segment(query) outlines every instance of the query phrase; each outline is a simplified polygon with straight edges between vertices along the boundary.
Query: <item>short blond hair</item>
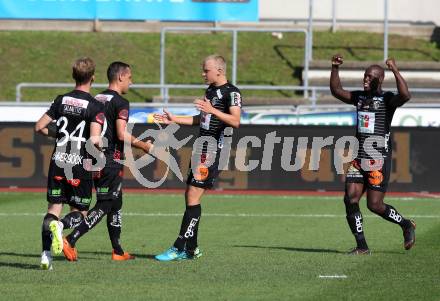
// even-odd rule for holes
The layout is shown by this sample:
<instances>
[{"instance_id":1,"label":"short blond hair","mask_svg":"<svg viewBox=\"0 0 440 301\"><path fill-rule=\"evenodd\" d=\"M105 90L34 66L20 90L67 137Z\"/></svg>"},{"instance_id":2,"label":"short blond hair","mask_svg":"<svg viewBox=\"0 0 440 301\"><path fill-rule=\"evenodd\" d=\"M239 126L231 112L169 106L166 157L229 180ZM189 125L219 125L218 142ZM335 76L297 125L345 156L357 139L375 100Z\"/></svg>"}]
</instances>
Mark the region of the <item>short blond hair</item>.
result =
<instances>
[{"instance_id":1,"label":"short blond hair","mask_svg":"<svg viewBox=\"0 0 440 301\"><path fill-rule=\"evenodd\" d=\"M84 57L76 60L72 66L72 76L76 83L77 84L84 84L90 82L95 72L96 63L90 58L88 57Z\"/></svg>"},{"instance_id":2,"label":"short blond hair","mask_svg":"<svg viewBox=\"0 0 440 301\"><path fill-rule=\"evenodd\" d=\"M223 70L226 75L226 61L224 57L220 55L214 54L206 57L203 62L205 63L206 62L210 60L213 60L216 64L218 68L219 69Z\"/></svg>"}]
</instances>

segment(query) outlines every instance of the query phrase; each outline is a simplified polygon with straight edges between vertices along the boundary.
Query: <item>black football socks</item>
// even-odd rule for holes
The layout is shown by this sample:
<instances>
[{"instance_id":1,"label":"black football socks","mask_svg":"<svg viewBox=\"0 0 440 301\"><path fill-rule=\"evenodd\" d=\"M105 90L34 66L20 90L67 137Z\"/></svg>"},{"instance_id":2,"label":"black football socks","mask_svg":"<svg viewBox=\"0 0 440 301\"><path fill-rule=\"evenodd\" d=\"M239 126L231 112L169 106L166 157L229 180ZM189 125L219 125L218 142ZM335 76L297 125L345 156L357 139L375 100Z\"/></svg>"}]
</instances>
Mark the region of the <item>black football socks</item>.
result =
<instances>
[{"instance_id":1,"label":"black football socks","mask_svg":"<svg viewBox=\"0 0 440 301\"><path fill-rule=\"evenodd\" d=\"M84 218L83 214L79 211L72 211L66 215L60 220L63 224L64 229L73 229L77 227L82 221Z\"/></svg>"},{"instance_id":2,"label":"black football socks","mask_svg":"<svg viewBox=\"0 0 440 301\"><path fill-rule=\"evenodd\" d=\"M407 229L412 225L410 221L410 220L403 218L403 216L399 214L399 213L393 206L386 204L385 203L386 208L383 214L380 214L381 217L390 222L400 225L402 228Z\"/></svg>"},{"instance_id":3,"label":"black football socks","mask_svg":"<svg viewBox=\"0 0 440 301\"><path fill-rule=\"evenodd\" d=\"M112 207L112 203L109 199L104 201L98 201L95 206L95 207L90 210L85 218L66 238L70 245L74 247L77 240L91 229L96 226L107 213L109 213Z\"/></svg>"},{"instance_id":4,"label":"black football socks","mask_svg":"<svg viewBox=\"0 0 440 301\"><path fill-rule=\"evenodd\" d=\"M368 249L368 245L367 245L363 230L363 219L358 203L350 203L350 202L347 196L344 197L344 202L346 209L346 218L349 226L355 238L357 245L357 249Z\"/></svg>"},{"instance_id":5,"label":"black football socks","mask_svg":"<svg viewBox=\"0 0 440 301\"><path fill-rule=\"evenodd\" d=\"M187 206L182 221L180 230L179 235L174 244L174 245L179 251L183 251L185 249L185 245L188 250L194 250L197 246L198 225L200 220L201 214L201 204L191 206Z\"/></svg>"},{"instance_id":6,"label":"black football socks","mask_svg":"<svg viewBox=\"0 0 440 301\"><path fill-rule=\"evenodd\" d=\"M58 221L58 217L52 214L48 213L44 216L44 217L42 225L42 250L45 251L50 251L52 242L51 232L49 227L50 223L54 220Z\"/></svg>"},{"instance_id":7,"label":"black football socks","mask_svg":"<svg viewBox=\"0 0 440 301\"><path fill-rule=\"evenodd\" d=\"M107 227L109 236L114 252L119 255L123 255L125 253L124 252L120 244L120 237L121 233L122 221L121 211L120 209L116 211L114 210L110 211L107 216Z\"/></svg>"}]
</instances>

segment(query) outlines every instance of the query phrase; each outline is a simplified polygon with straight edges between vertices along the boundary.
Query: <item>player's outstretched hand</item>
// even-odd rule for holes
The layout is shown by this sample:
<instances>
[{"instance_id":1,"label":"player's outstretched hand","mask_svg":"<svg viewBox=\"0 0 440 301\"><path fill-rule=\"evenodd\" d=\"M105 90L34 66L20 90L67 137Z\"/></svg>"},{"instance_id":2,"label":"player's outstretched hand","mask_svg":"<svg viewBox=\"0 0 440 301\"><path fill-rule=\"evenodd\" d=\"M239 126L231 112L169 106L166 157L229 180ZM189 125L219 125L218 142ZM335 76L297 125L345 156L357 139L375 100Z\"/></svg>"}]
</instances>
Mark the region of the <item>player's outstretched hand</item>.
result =
<instances>
[{"instance_id":1,"label":"player's outstretched hand","mask_svg":"<svg viewBox=\"0 0 440 301\"><path fill-rule=\"evenodd\" d=\"M200 99L196 99L194 102L195 105L197 109L201 111L210 114L208 113L212 113L213 109L213 107L208 99L207 100L206 96L204 100Z\"/></svg>"},{"instance_id":2,"label":"player's outstretched hand","mask_svg":"<svg viewBox=\"0 0 440 301\"><path fill-rule=\"evenodd\" d=\"M396 71L397 70L397 66L395 62L394 58L388 58L385 63L387 65L388 69L392 71Z\"/></svg>"},{"instance_id":3,"label":"player's outstretched hand","mask_svg":"<svg viewBox=\"0 0 440 301\"><path fill-rule=\"evenodd\" d=\"M332 65L337 66L341 65L342 63L343 65L343 57L341 55L337 54L335 54L332 58Z\"/></svg>"},{"instance_id":4,"label":"player's outstretched hand","mask_svg":"<svg viewBox=\"0 0 440 301\"><path fill-rule=\"evenodd\" d=\"M174 120L174 115L169 112L168 111L164 109L162 114L155 113L153 116L154 120L160 123L169 124L173 122Z\"/></svg>"}]
</instances>

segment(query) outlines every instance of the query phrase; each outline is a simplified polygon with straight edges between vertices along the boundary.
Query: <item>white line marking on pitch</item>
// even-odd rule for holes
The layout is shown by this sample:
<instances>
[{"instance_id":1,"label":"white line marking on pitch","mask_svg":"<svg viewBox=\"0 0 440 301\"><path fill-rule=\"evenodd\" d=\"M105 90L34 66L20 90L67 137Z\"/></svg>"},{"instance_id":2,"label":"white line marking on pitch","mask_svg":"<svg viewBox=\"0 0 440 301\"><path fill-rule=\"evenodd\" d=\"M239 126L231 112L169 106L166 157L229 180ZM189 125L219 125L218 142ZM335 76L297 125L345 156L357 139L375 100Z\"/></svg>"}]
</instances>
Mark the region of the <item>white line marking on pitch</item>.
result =
<instances>
[{"instance_id":1,"label":"white line marking on pitch","mask_svg":"<svg viewBox=\"0 0 440 301\"><path fill-rule=\"evenodd\" d=\"M349 278L345 275L319 275L318 277L322 279L344 279Z\"/></svg>"},{"instance_id":2,"label":"white line marking on pitch","mask_svg":"<svg viewBox=\"0 0 440 301\"><path fill-rule=\"evenodd\" d=\"M204 213L203 216L208 217L242 217L271 218L275 217L277 218L281 217L288 218L345 218L345 215L329 214L264 214L242 213ZM171 217L182 216L182 213L144 213L126 212L122 212L122 215L127 216L152 217ZM12 213L0 212L0 216L8 217L9 216L43 216L45 213ZM415 218L440 219L440 215L408 215L408 217ZM373 215L364 215L364 217L371 218L379 218L379 216Z\"/></svg>"},{"instance_id":3,"label":"white line marking on pitch","mask_svg":"<svg viewBox=\"0 0 440 301\"><path fill-rule=\"evenodd\" d=\"M425 197L434 198L436 199L440 198L440 195L436 194L426 193L418 193L418 195Z\"/></svg>"}]
</instances>

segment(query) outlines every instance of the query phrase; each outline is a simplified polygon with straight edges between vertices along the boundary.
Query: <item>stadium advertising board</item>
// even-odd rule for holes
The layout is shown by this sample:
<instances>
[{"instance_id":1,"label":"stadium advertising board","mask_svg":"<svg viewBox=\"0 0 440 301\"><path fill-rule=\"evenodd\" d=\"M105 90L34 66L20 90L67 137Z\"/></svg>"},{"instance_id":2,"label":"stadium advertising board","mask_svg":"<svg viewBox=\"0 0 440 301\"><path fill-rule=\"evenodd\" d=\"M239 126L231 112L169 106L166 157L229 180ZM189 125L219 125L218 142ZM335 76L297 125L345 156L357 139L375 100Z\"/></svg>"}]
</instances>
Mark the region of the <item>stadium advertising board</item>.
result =
<instances>
[{"instance_id":1,"label":"stadium advertising board","mask_svg":"<svg viewBox=\"0 0 440 301\"><path fill-rule=\"evenodd\" d=\"M91 20L99 19L104 20L153 20L176 21L258 21L258 0L126 0L122 1L118 0L71 0L67 1L61 0L15 0L13 1L0 1L0 18L9 19L68 19Z\"/></svg>"},{"instance_id":2,"label":"stadium advertising board","mask_svg":"<svg viewBox=\"0 0 440 301\"><path fill-rule=\"evenodd\" d=\"M356 111L320 111L308 112L280 110L275 111L271 110L256 110L249 106L242 109L241 124L282 125L341 126L355 126L356 120ZM410 106L406 106L396 110L392 122L392 126L413 127L436 127L440 126L440 122L438 116L440 113L440 107L432 107L418 108ZM17 106L1 106L0 115L0 122L35 122L47 111L49 104L45 105L33 106L23 106L19 107L19 115ZM130 110L130 121L138 123L154 123L153 113L161 113L164 108L158 107L138 107L133 106ZM183 107L169 107L170 112L176 115L183 116L192 116L200 113L194 108Z\"/></svg>"},{"instance_id":3,"label":"stadium advertising board","mask_svg":"<svg viewBox=\"0 0 440 301\"><path fill-rule=\"evenodd\" d=\"M217 183L217 188L226 189L337 190L342 190L344 181L343 168L347 168L347 163L343 164L343 159L348 157L344 137L351 137L354 133L353 127L332 126L274 126L244 125L234 133L228 158L228 169L222 172ZM0 136L2 140L0 151L0 187L16 186L21 187L46 187L46 176L53 147L53 140L34 133L33 123L0 123ZM439 162L436 158L436 151L440 146L437 128L399 127L393 129L393 163L389 191L439 191L436 172ZM169 160L156 159L139 170L141 177L149 183L160 183L156 188L182 188L186 185L180 180L171 163L173 159L184 180L189 168L193 142L197 136L197 127L181 127L173 134L177 141L184 141L188 136L192 138L182 147L176 148L170 147ZM125 167L125 187L143 188L140 179L132 174L131 167ZM132 131L137 136L148 130L153 136L159 132L157 125L137 124ZM311 149L320 141L326 141L328 145L317 153ZM312 157L318 155L319 167L312 167ZM144 153L133 150L133 160L139 159ZM301 148L299 141L305 142Z\"/></svg>"}]
</instances>

